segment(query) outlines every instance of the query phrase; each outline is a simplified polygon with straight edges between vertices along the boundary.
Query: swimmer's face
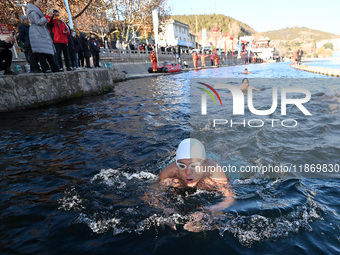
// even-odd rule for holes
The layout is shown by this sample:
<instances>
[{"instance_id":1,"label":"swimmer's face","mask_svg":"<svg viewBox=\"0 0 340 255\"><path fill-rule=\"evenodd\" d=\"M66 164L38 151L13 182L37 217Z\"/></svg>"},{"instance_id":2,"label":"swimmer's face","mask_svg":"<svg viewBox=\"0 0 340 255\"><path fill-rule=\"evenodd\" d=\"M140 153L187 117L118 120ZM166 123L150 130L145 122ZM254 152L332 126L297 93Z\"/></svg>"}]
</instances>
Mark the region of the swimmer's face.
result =
<instances>
[{"instance_id":1,"label":"swimmer's face","mask_svg":"<svg viewBox=\"0 0 340 255\"><path fill-rule=\"evenodd\" d=\"M245 80L241 83L244 84L245 84L248 89L249 86L249 81L247 80Z\"/></svg>"},{"instance_id":2,"label":"swimmer's face","mask_svg":"<svg viewBox=\"0 0 340 255\"><path fill-rule=\"evenodd\" d=\"M190 167L190 164L195 163L199 163L203 160L199 159L180 159L176 162L183 164L187 166L185 169L181 169L177 167L179 177L188 185L186 186L192 187L196 186L199 181L203 178L205 177L205 172L201 171L199 167L195 167L195 168ZM201 164L201 166L204 166L206 162L205 163L205 159Z\"/></svg>"}]
</instances>

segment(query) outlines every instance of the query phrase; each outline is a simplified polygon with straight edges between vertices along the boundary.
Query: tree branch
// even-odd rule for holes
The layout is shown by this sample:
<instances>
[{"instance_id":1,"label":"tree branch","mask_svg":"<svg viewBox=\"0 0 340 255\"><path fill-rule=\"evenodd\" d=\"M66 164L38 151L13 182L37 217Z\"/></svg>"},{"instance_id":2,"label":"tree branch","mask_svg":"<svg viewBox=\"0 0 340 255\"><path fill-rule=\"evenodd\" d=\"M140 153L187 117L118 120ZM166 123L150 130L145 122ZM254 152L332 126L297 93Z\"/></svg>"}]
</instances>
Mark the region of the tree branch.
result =
<instances>
[{"instance_id":1,"label":"tree branch","mask_svg":"<svg viewBox=\"0 0 340 255\"><path fill-rule=\"evenodd\" d=\"M76 15L71 18L74 20L76 19L83 14L90 5L91 4L93 0L89 0L88 4L86 5L82 11L81 11Z\"/></svg>"},{"instance_id":2,"label":"tree branch","mask_svg":"<svg viewBox=\"0 0 340 255\"><path fill-rule=\"evenodd\" d=\"M14 10L16 10L16 8L14 4L11 0L6 1L9 2L11 6L13 9ZM20 18L19 13L14 11L14 14L19 21L20 21Z\"/></svg>"}]
</instances>

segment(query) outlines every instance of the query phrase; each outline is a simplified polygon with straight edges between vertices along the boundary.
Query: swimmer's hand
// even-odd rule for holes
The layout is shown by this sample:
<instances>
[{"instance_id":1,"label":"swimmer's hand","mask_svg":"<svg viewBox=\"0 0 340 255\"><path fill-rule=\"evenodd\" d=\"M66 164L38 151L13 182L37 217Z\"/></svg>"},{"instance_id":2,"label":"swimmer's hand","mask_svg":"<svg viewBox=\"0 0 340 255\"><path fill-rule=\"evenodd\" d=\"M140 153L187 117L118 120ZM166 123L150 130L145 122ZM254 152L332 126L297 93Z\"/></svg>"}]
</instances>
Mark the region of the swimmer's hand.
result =
<instances>
[{"instance_id":1,"label":"swimmer's hand","mask_svg":"<svg viewBox=\"0 0 340 255\"><path fill-rule=\"evenodd\" d=\"M204 215L204 213L202 212L194 212L196 213L192 213L189 217L189 222L184 225L184 229L189 231L192 232L199 232L203 231L203 225L201 221L203 219Z\"/></svg>"},{"instance_id":2,"label":"swimmer's hand","mask_svg":"<svg viewBox=\"0 0 340 255\"><path fill-rule=\"evenodd\" d=\"M221 202L215 205L208 207L204 208L214 214L222 214L224 209L228 208L235 200L231 197L227 197L229 198L226 198Z\"/></svg>"},{"instance_id":3,"label":"swimmer's hand","mask_svg":"<svg viewBox=\"0 0 340 255\"><path fill-rule=\"evenodd\" d=\"M170 217L168 216L175 213L175 209L173 208L165 208L163 212L166 217ZM177 230L176 225L173 221L164 223L166 226L171 227L169 228L176 231Z\"/></svg>"},{"instance_id":4,"label":"swimmer's hand","mask_svg":"<svg viewBox=\"0 0 340 255\"><path fill-rule=\"evenodd\" d=\"M175 223L171 222L172 223L167 222L167 223L164 224L167 225L169 227L171 227L169 228L176 231L177 230L176 225Z\"/></svg>"}]
</instances>

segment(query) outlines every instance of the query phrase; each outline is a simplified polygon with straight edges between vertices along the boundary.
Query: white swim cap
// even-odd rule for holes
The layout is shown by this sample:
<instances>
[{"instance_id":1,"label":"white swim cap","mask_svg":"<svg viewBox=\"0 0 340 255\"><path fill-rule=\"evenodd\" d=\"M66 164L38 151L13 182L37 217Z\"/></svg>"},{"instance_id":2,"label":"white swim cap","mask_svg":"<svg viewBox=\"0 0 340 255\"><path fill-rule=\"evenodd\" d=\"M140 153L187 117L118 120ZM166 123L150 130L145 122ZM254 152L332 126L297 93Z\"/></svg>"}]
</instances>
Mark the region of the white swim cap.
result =
<instances>
[{"instance_id":1,"label":"white swim cap","mask_svg":"<svg viewBox=\"0 0 340 255\"><path fill-rule=\"evenodd\" d=\"M191 159L195 158L204 160L206 156L204 145L198 140L194 138L188 138L186 139L185 139L180 143L176 152L176 161L180 159Z\"/></svg>"}]
</instances>

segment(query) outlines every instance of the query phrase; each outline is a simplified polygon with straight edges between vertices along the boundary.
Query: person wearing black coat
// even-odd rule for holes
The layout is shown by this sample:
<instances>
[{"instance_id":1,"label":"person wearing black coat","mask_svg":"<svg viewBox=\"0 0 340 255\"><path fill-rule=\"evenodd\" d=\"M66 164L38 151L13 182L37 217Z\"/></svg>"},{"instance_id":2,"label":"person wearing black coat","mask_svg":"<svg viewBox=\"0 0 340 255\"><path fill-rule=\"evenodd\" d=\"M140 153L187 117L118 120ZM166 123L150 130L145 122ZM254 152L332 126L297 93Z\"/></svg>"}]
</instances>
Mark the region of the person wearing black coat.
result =
<instances>
[{"instance_id":1,"label":"person wearing black coat","mask_svg":"<svg viewBox=\"0 0 340 255\"><path fill-rule=\"evenodd\" d=\"M12 51L9 49L12 48L15 41L15 39L12 35L4 40L0 40L0 70L5 70L4 73L6 75L10 75L15 74L17 73L12 72L10 66L11 68L12 60Z\"/></svg>"},{"instance_id":2,"label":"person wearing black coat","mask_svg":"<svg viewBox=\"0 0 340 255\"><path fill-rule=\"evenodd\" d=\"M78 35L76 35L76 32L73 32L73 38L74 42L75 58L75 64L76 68L79 68L80 64L79 66L79 55L82 55L83 61L84 61L83 53L84 51L81 44L80 39Z\"/></svg>"},{"instance_id":3,"label":"person wearing black coat","mask_svg":"<svg viewBox=\"0 0 340 255\"><path fill-rule=\"evenodd\" d=\"M23 22L19 27L19 45L22 49L24 51L25 57L28 63L30 63L30 59L32 52L29 39L29 27L30 27L28 19L25 15L22 15L21 18Z\"/></svg>"},{"instance_id":4,"label":"person wearing black coat","mask_svg":"<svg viewBox=\"0 0 340 255\"><path fill-rule=\"evenodd\" d=\"M91 54L88 43L88 38L86 34L82 32L80 34L80 42L83 49L83 50L82 54L79 54L79 56L80 62L82 67L84 67L84 58L86 62L86 68L91 68L90 64L90 60Z\"/></svg>"},{"instance_id":5,"label":"person wearing black coat","mask_svg":"<svg viewBox=\"0 0 340 255\"><path fill-rule=\"evenodd\" d=\"M298 62L299 66L301 63L302 56L303 54L303 50L301 48L301 46L297 52Z\"/></svg>"},{"instance_id":6,"label":"person wearing black coat","mask_svg":"<svg viewBox=\"0 0 340 255\"><path fill-rule=\"evenodd\" d=\"M96 40L96 36L93 34L91 34L91 37L89 41L90 49L92 54L94 67L99 67L99 55L100 49L98 41Z\"/></svg>"},{"instance_id":7,"label":"person wearing black coat","mask_svg":"<svg viewBox=\"0 0 340 255\"><path fill-rule=\"evenodd\" d=\"M68 51L70 58L70 65L73 70L74 70L76 66L75 63L75 49L74 42L73 38L72 31L71 32L68 36L67 34L68 40Z\"/></svg>"},{"instance_id":8,"label":"person wearing black coat","mask_svg":"<svg viewBox=\"0 0 340 255\"><path fill-rule=\"evenodd\" d=\"M19 41L19 45L22 49L24 51L25 57L30 66L30 70L35 70L38 72L42 71L41 70L38 64L38 60L36 54L32 54L32 49L30 44L29 35L29 31L30 27L28 17L22 14L21 18L23 22L19 27L19 37L18 35Z\"/></svg>"}]
</instances>

